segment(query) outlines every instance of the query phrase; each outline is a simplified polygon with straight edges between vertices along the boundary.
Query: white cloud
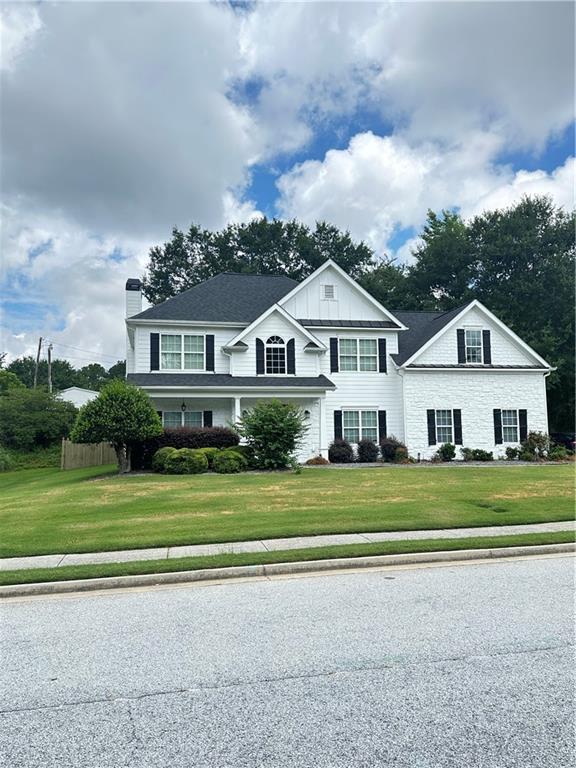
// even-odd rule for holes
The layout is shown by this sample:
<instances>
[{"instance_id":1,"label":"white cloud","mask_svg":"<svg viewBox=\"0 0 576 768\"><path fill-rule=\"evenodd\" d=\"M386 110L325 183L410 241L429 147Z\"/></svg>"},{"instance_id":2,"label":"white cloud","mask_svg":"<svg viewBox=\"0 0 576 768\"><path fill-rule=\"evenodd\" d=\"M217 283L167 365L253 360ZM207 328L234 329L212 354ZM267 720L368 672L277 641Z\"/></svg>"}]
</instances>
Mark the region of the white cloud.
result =
<instances>
[{"instance_id":1,"label":"white cloud","mask_svg":"<svg viewBox=\"0 0 576 768\"><path fill-rule=\"evenodd\" d=\"M552 174L541 172L514 174L509 167L496 165L493 161L500 148L500 140L493 135L479 134L467 137L466 142L446 150L434 143L412 144L402 137L378 137L371 133L355 135L346 150L330 150L322 161L307 161L298 165L279 179L280 209L284 216L298 218L310 224L318 220L327 220L344 229L348 229L355 238L367 240L377 253L389 250L392 237L396 230L422 226L427 210L459 207L465 216L496 205L504 205L520 198L522 194L549 194L561 205L569 204L573 167L572 160ZM406 256L405 248L399 256Z\"/></svg>"},{"instance_id":2,"label":"white cloud","mask_svg":"<svg viewBox=\"0 0 576 768\"><path fill-rule=\"evenodd\" d=\"M6 5L0 9L0 70L10 70L15 67L19 58L32 44L36 35L43 27L37 7L22 4Z\"/></svg>"}]
</instances>

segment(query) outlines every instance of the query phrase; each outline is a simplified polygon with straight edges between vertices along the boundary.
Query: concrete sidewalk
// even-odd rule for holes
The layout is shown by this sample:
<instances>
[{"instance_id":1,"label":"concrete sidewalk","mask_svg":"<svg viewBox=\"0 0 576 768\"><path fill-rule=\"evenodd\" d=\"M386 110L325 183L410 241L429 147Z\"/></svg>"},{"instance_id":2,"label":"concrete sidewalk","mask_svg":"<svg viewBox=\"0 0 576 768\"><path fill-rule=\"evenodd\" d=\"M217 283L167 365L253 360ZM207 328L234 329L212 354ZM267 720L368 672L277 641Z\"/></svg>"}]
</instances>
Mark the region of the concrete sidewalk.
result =
<instances>
[{"instance_id":1,"label":"concrete sidewalk","mask_svg":"<svg viewBox=\"0 0 576 768\"><path fill-rule=\"evenodd\" d=\"M575 521L565 521L536 524L425 530L323 535L211 544L204 544L80 554L56 554L28 557L20 557L0 559L0 571L40 568L55 568L73 565L112 563L159 559L167 559L224 554L302 549L338 545L361 544L390 541L429 539L453 539L486 536L574 531L576 527Z\"/></svg>"}]
</instances>

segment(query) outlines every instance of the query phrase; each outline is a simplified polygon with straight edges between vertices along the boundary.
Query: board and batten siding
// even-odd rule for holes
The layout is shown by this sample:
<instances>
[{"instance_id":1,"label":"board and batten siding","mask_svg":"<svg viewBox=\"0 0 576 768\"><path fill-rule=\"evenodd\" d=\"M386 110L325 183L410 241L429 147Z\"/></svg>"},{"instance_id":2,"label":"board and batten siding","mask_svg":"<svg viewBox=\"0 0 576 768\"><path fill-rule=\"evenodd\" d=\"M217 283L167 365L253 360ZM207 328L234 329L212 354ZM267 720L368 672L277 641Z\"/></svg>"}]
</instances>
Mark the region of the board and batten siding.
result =
<instances>
[{"instance_id":1,"label":"board and batten siding","mask_svg":"<svg viewBox=\"0 0 576 768\"><path fill-rule=\"evenodd\" d=\"M213 334L215 338L214 342L215 362L215 373L230 373L229 357L221 353L221 347L227 343L237 332L232 328L215 328L208 325L204 327L177 326L147 325L135 327L135 339L134 370L128 372L143 373L150 372L150 337L151 333L166 334L181 334L200 335Z\"/></svg>"},{"instance_id":2,"label":"board and batten siding","mask_svg":"<svg viewBox=\"0 0 576 768\"><path fill-rule=\"evenodd\" d=\"M493 409L527 409L528 431L548 431L546 404L545 378L542 372L521 373L472 372L407 371L403 376L406 435L406 442L411 456L416 457L419 452L422 459L430 459L440 446L428 444L427 410L461 409L463 446L493 451L495 458L505 454L506 444L495 445ZM457 447L457 459L462 458Z\"/></svg>"},{"instance_id":3,"label":"board and batten siding","mask_svg":"<svg viewBox=\"0 0 576 768\"><path fill-rule=\"evenodd\" d=\"M378 309L335 270L330 267L314 278L296 294L285 302L281 302L283 307L293 318L313 318L347 320L383 320L383 314ZM325 284L335 285L336 298L332 300L321 299L321 286Z\"/></svg>"},{"instance_id":4,"label":"board and batten siding","mask_svg":"<svg viewBox=\"0 0 576 768\"><path fill-rule=\"evenodd\" d=\"M476 328L490 331L492 365L532 365L536 363L535 359L518 345L481 311L476 308L472 308L453 326L432 343L426 350L415 358L414 364L458 364L457 339L457 329Z\"/></svg>"}]
</instances>

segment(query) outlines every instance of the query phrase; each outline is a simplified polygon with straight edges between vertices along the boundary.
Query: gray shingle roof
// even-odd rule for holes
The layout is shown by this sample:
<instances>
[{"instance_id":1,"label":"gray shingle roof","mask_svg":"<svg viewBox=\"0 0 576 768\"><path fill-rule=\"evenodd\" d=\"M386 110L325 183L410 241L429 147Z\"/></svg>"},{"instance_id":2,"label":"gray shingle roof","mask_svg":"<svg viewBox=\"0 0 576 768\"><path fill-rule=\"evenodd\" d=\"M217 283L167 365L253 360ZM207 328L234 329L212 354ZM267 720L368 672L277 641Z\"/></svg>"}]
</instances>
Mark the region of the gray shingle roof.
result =
<instances>
[{"instance_id":1,"label":"gray shingle roof","mask_svg":"<svg viewBox=\"0 0 576 768\"><path fill-rule=\"evenodd\" d=\"M519 370L547 370L543 365L505 365L483 364L473 365L475 364L422 364L414 363L406 366L406 369L416 368L421 369L452 369L457 368L467 370L471 369L480 370Z\"/></svg>"},{"instance_id":2,"label":"gray shingle roof","mask_svg":"<svg viewBox=\"0 0 576 768\"><path fill-rule=\"evenodd\" d=\"M285 276L222 273L134 316L136 319L161 320L190 320L212 322L234 322L249 324L271 306L297 286L297 282Z\"/></svg>"},{"instance_id":3,"label":"gray shingle roof","mask_svg":"<svg viewBox=\"0 0 576 768\"><path fill-rule=\"evenodd\" d=\"M423 312L393 311L392 314L402 323L408 327L408 331L403 331L398 334L399 352L392 356L397 364L401 365L443 328L469 304L467 304L446 312Z\"/></svg>"},{"instance_id":4,"label":"gray shingle roof","mask_svg":"<svg viewBox=\"0 0 576 768\"><path fill-rule=\"evenodd\" d=\"M228 374L194 373L135 373L127 375L128 381L138 386L145 387L172 387L176 386L209 388L214 387L228 387L232 389L245 387L266 388L283 388L290 387L327 389L334 388L334 384L325 376L321 375L316 377L270 377L260 376L242 377L232 376Z\"/></svg>"}]
</instances>

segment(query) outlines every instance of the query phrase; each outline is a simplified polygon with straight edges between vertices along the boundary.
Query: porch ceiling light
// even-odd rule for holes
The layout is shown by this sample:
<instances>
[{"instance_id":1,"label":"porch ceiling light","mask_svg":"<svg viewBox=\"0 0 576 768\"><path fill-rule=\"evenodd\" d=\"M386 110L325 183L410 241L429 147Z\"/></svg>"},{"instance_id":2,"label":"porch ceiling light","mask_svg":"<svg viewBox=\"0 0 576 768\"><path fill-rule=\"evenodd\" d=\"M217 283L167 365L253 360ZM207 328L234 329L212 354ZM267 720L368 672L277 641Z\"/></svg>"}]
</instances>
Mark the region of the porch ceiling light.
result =
<instances>
[{"instance_id":1,"label":"porch ceiling light","mask_svg":"<svg viewBox=\"0 0 576 768\"><path fill-rule=\"evenodd\" d=\"M185 403L186 402L182 402L181 408L182 412L184 412L186 411L186 407L187 407Z\"/></svg>"}]
</instances>

